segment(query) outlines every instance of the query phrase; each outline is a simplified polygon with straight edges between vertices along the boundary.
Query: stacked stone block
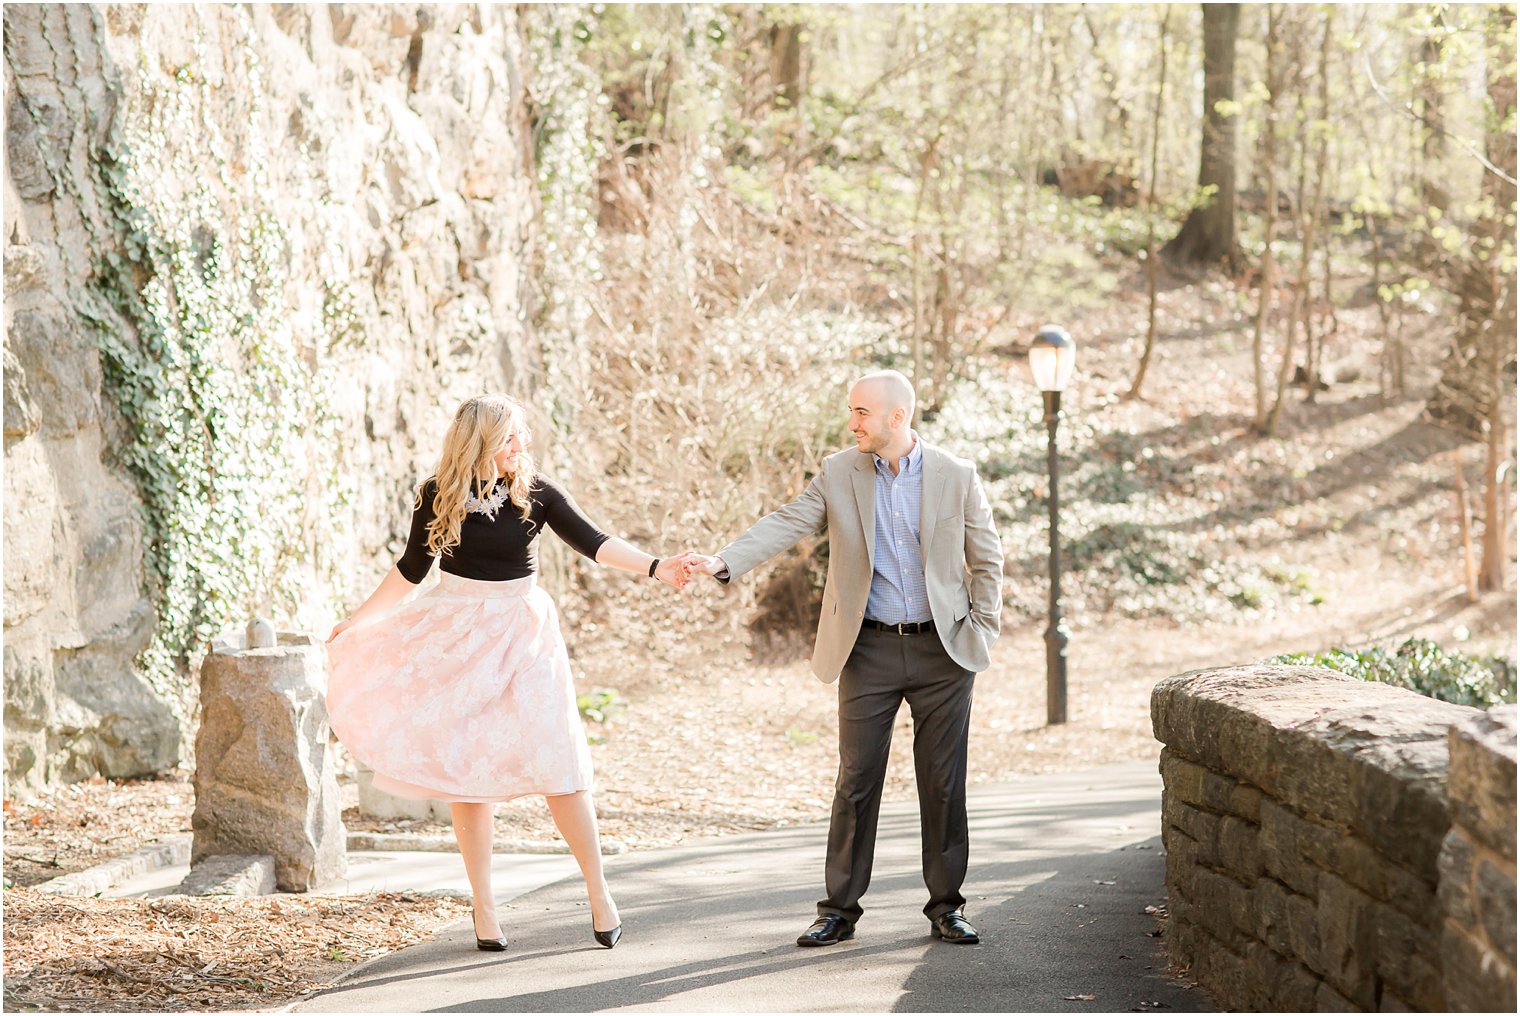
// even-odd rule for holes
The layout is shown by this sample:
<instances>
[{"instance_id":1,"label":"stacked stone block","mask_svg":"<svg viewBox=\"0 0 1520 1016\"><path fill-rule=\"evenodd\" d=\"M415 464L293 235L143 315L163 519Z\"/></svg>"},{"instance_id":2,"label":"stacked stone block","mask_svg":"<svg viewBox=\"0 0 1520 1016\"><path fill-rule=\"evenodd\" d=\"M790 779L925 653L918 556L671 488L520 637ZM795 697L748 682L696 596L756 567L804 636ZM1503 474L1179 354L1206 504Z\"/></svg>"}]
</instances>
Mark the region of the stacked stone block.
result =
<instances>
[{"instance_id":1,"label":"stacked stone block","mask_svg":"<svg viewBox=\"0 0 1520 1016\"><path fill-rule=\"evenodd\" d=\"M1503 953L1505 941L1493 937L1508 905L1509 1001L1513 1004L1514 824L1514 729L1509 727L1508 865L1503 845L1487 846L1502 817L1496 806L1472 809L1486 869L1469 862L1469 897L1481 896L1491 914L1460 923L1442 916L1443 841L1455 865L1464 848L1452 845L1446 793L1448 729L1484 714L1405 691L1314 668L1255 666L1182 675L1159 683L1151 700L1156 737L1162 741L1163 815L1171 920L1168 931L1170 954L1228 1007L1254 1010L1382 1011L1462 1009L1475 988L1454 995L1445 966L1447 952L1472 957ZM1481 959L1473 959L1469 982L1505 984Z\"/></svg>"}]
</instances>

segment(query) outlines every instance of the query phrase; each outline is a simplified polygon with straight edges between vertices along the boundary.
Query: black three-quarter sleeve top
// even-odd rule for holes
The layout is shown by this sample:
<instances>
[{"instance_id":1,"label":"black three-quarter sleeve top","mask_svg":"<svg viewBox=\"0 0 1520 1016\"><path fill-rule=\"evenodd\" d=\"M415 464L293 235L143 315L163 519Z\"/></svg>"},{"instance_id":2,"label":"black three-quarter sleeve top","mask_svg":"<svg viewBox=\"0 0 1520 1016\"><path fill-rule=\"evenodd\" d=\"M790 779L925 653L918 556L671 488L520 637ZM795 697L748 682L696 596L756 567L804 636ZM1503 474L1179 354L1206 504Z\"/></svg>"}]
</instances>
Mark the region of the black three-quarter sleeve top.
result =
<instances>
[{"instance_id":1,"label":"black three-quarter sleeve top","mask_svg":"<svg viewBox=\"0 0 1520 1016\"><path fill-rule=\"evenodd\" d=\"M541 474L530 484L531 509L528 521L522 521L520 509L507 498L505 482L500 480L486 495L474 497L461 526L460 543L444 553L440 569L450 574L476 580L504 581L526 577L537 571L537 540L546 525L579 553L594 560L599 548L610 538L597 528L560 486ZM433 502L437 492L436 477L425 482L420 505L414 510L406 550L395 566L410 583L418 584L425 578L435 556L427 548L427 528L435 516Z\"/></svg>"}]
</instances>

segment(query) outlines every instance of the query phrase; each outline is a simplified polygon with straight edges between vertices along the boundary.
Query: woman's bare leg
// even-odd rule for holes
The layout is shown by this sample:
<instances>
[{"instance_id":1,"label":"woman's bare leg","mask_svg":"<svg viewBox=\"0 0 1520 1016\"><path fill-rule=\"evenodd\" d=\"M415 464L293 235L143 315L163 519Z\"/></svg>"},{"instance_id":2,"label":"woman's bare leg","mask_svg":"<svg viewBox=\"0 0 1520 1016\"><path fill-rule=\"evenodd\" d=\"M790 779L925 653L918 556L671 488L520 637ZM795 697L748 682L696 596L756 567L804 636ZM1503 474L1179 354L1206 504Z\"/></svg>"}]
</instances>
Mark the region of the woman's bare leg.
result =
<instances>
[{"instance_id":1,"label":"woman's bare leg","mask_svg":"<svg viewBox=\"0 0 1520 1016\"><path fill-rule=\"evenodd\" d=\"M491 886L491 873L493 830L492 805L483 803L451 803L450 808L454 831L472 891L475 932L478 939L495 939L502 936Z\"/></svg>"},{"instance_id":2,"label":"woman's bare leg","mask_svg":"<svg viewBox=\"0 0 1520 1016\"><path fill-rule=\"evenodd\" d=\"M604 875L596 815L590 792L584 791L571 794L545 796L555 824L575 857L585 880L595 930L608 931L620 926L620 917Z\"/></svg>"}]
</instances>

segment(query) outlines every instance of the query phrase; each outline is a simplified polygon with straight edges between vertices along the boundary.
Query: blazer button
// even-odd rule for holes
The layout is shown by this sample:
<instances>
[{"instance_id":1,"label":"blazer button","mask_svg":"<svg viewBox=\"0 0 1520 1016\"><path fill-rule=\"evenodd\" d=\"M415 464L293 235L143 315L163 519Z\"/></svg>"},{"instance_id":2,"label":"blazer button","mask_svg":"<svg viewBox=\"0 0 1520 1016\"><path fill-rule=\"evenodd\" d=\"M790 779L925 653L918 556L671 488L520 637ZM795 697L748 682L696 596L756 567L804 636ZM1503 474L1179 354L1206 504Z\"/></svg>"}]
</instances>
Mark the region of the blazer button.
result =
<instances>
[{"instance_id":1,"label":"blazer button","mask_svg":"<svg viewBox=\"0 0 1520 1016\"><path fill-rule=\"evenodd\" d=\"M858 618L863 618L863 611L861 611L856 613Z\"/></svg>"}]
</instances>

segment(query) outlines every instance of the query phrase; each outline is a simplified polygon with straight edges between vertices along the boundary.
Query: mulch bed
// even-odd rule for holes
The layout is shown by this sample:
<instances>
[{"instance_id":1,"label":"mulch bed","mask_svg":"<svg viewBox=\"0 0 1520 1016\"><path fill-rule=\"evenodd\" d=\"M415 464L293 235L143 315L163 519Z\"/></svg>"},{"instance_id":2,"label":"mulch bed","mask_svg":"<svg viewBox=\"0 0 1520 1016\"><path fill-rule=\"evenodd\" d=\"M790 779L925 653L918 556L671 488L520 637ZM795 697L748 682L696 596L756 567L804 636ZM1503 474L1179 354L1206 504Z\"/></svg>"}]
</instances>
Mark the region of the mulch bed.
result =
<instances>
[{"instance_id":1,"label":"mulch bed","mask_svg":"<svg viewBox=\"0 0 1520 1016\"><path fill-rule=\"evenodd\" d=\"M57 786L31 803L4 800L4 875L7 888L35 886L58 876L108 861L171 835L189 832L195 794L187 773L178 770L157 778L113 782L98 776L78 784Z\"/></svg>"},{"instance_id":2,"label":"mulch bed","mask_svg":"<svg viewBox=\"0 0 1520 1016\"><path fill-rule=\"evenodd\" d=\"M442 927L470 914L467 900L390 892L348 897L290 896L243 898L170 896L151 900L56 897L20 888L4 893L4 1009L13 1010L128 1012L193 1011L268 1008L285 1005L332 983L355 964L428 939Z\"/></svg>"}]
</instances>

